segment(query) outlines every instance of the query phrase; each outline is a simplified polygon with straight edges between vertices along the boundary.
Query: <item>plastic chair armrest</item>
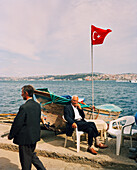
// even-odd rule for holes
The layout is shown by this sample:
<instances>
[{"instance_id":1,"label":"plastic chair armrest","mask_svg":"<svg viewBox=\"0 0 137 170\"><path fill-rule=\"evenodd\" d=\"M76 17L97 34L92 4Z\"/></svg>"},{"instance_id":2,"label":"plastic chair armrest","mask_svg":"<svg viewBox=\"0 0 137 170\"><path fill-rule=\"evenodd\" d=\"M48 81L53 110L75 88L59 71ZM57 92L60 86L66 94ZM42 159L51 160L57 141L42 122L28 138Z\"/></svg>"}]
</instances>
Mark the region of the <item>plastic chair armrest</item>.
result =
<instances>
[{"instance_id":1,"label":"plastic chair armrest","mask_svg":"<svg viewBox=\"0 0 137 170\"><path fill-rule=\"evenodd\" d=\"M122 133L123 135L124 128L130 126L132 126L133 126L135 122L122 126ZM132 127L131 127L130 132L130 136L132 133Z\"/></svg>"}]
</instances>

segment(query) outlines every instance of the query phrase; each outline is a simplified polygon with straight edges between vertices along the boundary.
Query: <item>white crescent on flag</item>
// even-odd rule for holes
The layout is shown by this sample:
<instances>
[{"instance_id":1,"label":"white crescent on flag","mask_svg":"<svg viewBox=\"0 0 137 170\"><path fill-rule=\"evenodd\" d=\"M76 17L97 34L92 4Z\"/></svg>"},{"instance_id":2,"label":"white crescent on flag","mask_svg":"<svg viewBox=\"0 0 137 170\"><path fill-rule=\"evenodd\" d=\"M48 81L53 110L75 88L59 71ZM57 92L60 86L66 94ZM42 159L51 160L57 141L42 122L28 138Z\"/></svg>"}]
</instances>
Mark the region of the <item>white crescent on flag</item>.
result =
<instances>
[{"instance_id":1,"label":"white crescent on flag","mask_svg":"<svg viewBox=\"0 0 137 170\"><path fill-rule=\"evenodd\" d=\"M95 40L94 35L94 34L98 32L94 31L92 37L93 35L93 40Z\"/></svg>"},{"instance_id":2,"label":"white crescent on flag","mask_svg":"<svg viewBox=\"0 0 137 170\"><path fill-rule=\"evenodd\" d=\"M92 37L93 35L93 40L97 40L95 39L100 37L100 35L95 31L94 30ZM96 38L95 35L95 34L97 34Z\"/></svg>"}]
</instances>

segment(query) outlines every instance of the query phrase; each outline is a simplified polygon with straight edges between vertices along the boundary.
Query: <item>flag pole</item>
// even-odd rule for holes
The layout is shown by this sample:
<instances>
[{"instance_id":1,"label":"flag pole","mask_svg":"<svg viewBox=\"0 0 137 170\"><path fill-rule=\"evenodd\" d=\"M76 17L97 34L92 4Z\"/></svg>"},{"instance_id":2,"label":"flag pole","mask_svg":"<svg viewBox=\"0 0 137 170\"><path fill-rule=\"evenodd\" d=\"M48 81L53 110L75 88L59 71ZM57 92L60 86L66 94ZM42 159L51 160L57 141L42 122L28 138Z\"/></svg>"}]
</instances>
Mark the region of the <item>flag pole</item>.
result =
<instances>
[{"instance_id":1,"label":"flag pole","mask_svg":"<svg viewBox=\"0 0 137 170\"><path fill-rule=\"evenodd\" d=\"M94 87L93 74L93 46L91 42L91 58L92 72L92 106L94 106Z\"/></svg>"},{"instance_id":2,"label":"flag pole","mask_svg":"<svg viewBox=\"0 0 137 170\"><path fill-rule=\"evenodd\" d=\"M93 120L94 107L94 87L93 74L93 50L92 37L92 25L91 28L91 61L92 73L92 77L91 75L92 79L92 108L93 106L92 114L92 118Z\"/></svg>"},{"instance_id":3,"label":"flag pole","mask_svg":"<svg viewBox=\"0 0 137 170\"><path fill-rule=\"evenodd\" d=\"M99 28L98 28L93 25L91 25L91 57L92 71L92 108L93 112L91 113L94 113L95 109L94 104L94 87L93 72L93 45L95 45L102 44L104 40L105 36L106 37L108 33L112 31L113 30L108 29L106 30ZM93 118L93 114L92 115Z\"/></svg>"}]
</instances>

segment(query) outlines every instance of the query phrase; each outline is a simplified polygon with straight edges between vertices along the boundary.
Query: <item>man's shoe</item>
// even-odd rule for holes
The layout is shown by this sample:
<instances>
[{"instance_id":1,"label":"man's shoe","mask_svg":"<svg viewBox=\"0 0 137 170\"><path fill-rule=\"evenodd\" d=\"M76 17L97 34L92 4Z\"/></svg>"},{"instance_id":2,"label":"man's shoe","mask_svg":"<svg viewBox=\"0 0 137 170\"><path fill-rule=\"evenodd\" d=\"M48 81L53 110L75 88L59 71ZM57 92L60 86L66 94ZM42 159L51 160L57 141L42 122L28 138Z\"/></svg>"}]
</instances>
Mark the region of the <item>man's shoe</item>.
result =
<instances>
[{"instance_id":1,"label":"man's shoe","mask_svg":"<svg viewBox=\"0 0 137 170\"><path fill-rule=\"evenodd\" d=\"M95 148L96 147L101 149L108 148L108 145L102 144L104 143L99 143L99 145L95 144Z\"/></svg>"},{"instance_id":2,"label":"man's shoe","mask_svg":"<svg viewBox=\"0 0 137 170\"><path fill-rule=\"evenodd\" d=\"M87 152L94 154L92 155L97 155L97 152L91 147L87 149Z\"/></svg>"}]
</instances>

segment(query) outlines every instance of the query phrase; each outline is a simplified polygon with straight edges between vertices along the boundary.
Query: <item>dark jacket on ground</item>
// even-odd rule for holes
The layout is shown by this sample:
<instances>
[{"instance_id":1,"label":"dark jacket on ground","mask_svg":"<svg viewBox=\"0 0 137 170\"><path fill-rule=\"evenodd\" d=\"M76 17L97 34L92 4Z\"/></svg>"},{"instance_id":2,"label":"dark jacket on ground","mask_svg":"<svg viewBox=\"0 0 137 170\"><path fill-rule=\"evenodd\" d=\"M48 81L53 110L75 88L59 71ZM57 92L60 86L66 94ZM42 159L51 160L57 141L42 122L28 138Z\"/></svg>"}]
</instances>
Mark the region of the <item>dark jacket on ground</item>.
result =
<instances>
[{"instance_id":1,"label":"dark jacket on ground","mask_svg":"<svg viewBox=\"0 0 137 170\"><path fill-rule=\"evenodd\" d=\"M71 136L73 132L74 128L72 128L72 124L75 122L74 118L75 120L75 115L74 110L71 104L70 105L66 105L64 108L64 117L67 122L66 129L66 134L67 136ZM79 113L82 118L83 121L85 117L85 116L84 112L82 112L84 111L78 108Z\"/></svg>"},{"instance_id":2,"label":"dark jacket on ground","mask_svg":"<svg viewBox=\"0 0 137 170\"><path fill-rule=\"evenodd\" d=\"M16 117L15 118L10 131L9 138L10 139L14 138L13 142L16 144L21 145L27 145L34 144L38 141L40 140L40 124L41 112L41 108L39 104L32 99L30 99L26 101L26 103L21 106L20 107Z\"/></svg>"}]
</instances>

